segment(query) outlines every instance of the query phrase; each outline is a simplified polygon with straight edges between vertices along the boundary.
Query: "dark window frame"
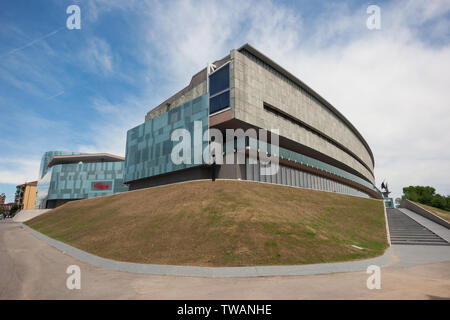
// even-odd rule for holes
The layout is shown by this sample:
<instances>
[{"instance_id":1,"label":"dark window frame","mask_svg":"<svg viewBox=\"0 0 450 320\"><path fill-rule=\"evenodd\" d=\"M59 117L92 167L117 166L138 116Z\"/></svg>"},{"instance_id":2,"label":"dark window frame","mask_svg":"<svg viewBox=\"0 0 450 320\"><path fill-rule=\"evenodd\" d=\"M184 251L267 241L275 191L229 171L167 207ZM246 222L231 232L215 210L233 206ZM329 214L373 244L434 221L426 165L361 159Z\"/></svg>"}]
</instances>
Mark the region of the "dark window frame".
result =
<instances>
[{"instance_id":1,"label":"dark window frame","mask_svg":"<svg viewBox=\"0 0 450 320\"><path fill-rule=\"evenodd\" d=\"M230 89L230 63L226 63L220 67L215 71L213 73L209 74L209 91L210 97L213 97L222 93ZM215 76L220 77L224 72L224 70L227 70L226 75L227 78L226 81L228 83L220 83L216 86L212 85L211 84L217 81L218 82L223 82L226 80L224 79L220 78L216 79L214 79Z\"/></svg>"},{"instance_id":2,"label":"dark window frame","mask_svg":"<svg viewBox=\"0 0 450 320\"><path fill-rule=\"evenodd\" d=\"M209 86L208 90L209 98L209 115L214 114L221 111L229 109L231 105L230 100L231 76L230 66L230 62L227 62L216 70L216 71L208 76ZM213 94L211 94L211 77L215 75L218 72L220 72L225 69L228 70L227 76L228 78L228 85L224 87L219 87L219 89L213 91Z\"/></svg>"}]
</instances>

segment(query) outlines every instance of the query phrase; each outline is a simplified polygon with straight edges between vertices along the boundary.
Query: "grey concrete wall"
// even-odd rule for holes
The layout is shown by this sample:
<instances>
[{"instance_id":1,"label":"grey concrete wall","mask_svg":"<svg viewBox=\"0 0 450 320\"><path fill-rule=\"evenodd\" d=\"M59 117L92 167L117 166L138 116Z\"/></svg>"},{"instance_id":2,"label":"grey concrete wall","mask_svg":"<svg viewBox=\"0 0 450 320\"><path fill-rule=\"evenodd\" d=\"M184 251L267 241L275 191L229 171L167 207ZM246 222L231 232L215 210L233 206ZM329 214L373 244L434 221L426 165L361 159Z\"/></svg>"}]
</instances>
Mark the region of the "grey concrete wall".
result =
<instances>
[{"instance_id":1,"label":"grey concrete wall","mask_svg":"<svg viewBox=\"0 0 450 320\"><path fill-rule=\"evenodd\" d=\"M205 179L211 179L211 169L206 166L199 166L177 171L176 171L161 175L133 181L129 183L129 191L145 188L175 183L181 182L198 180Z\"/></svg>"},{"instance_id":2,"label":"grey concrete wall","mask_svg":"<svg viewBox=\"0 0 450 320\"><path fill-rule=\"evenodd\" d=\"M234 157L234 164L227 164L217 165L217 178L222 179L238 179L245 180L246 178L246 165L244 164L238 164L237 155L235 152Z\"/></svg>"},{"instance_id":3,"label":"grey concrete wall","mask_svg":"<svg viewBox=\"0 0 450 320\"><path fill-rule=\"evenodd\" d=\"M156 117L185 103L205 94L207 90L207 85L205 80L198 85L193 88L174 100L171 104L166 106L163 108L156 109L148 113L145 118L145 122Z\"/></svg>"},{"instance_id":4,"label":"grey concrete wall","mask_svg":"<svg viewBox=\"0 0 450 320\"><path fill-rule=\"evenodd\" d=\"M60 206L68 202L72 201L81 200L79 199L56 199L51 200L47 200L47 207L48 209L52 209Z\"/></svg>"},{"instance_id":5,"label":"grey concrete wall","mask_svg":"<svg viewBox=\"0 0 450 320\"><path fill-rule=\"evenodd\" d=\"M405 199L401 201L400 206L401 208L405 208L410 210L424 217L441 225L449 229L450 229L450 223L441 218L422 207L408 200Z\"/></svg>"},{"instance_id":6,"label":"grey concrete wall","mask_svg":"<svg viewBox=\"0 0 450 320\"><path fill-rule=\"evenodd\" d=\"M281 135L325 154L355 169L374 183L373 170L373 164L369 153L363 144L351 129L339 118L305 91L300 89L291 82L281 77L269 68L237 51L233 50L231 54L232 63L231 96L232 116L238 119L259 127L268 129L273 128L279 129ZM264 103L269 104L299 119L310 126L331 137L350 150L368 166L369 170L357 160L346 152L318 135L287 120L264 110Z\"/></svg>"},{"instance_id":7,"label":"grey concrete wall","mask_svg":"<svg viewBox=\"0 0 450 320\"><path fill-rule=\"evenodd\" d=\"M212 177L212 170L211 166L206 165L202 166L194 167L157 176L147 178L130 182L129 187L129 191L145 188L169 184L188 181L211 179ZM216 166L216 179L228 179L245 180L246 169L244 164L225 164Z\"/></svg>"}]
</instances>

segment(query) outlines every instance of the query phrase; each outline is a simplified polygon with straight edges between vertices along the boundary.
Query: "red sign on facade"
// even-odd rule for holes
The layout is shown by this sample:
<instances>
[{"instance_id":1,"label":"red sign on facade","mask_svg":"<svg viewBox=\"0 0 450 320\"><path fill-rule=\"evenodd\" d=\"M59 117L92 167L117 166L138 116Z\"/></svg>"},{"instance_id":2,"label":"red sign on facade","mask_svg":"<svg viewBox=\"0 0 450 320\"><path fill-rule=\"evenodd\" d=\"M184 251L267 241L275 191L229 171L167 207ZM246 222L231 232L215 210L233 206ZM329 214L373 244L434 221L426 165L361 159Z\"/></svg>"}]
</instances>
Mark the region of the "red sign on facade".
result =
<instances>
[{"instance_id":1,"label":"red sign on facade","mask_svg":"<svg viewBox=\"0 0 450 320\"><path fill-rule=\"evenodd\" d=\"M107 190L111 190L111 182L93 182L92 185L92 189L94 190L98 190L102 191Z\"/></svg>"}]
</instances>

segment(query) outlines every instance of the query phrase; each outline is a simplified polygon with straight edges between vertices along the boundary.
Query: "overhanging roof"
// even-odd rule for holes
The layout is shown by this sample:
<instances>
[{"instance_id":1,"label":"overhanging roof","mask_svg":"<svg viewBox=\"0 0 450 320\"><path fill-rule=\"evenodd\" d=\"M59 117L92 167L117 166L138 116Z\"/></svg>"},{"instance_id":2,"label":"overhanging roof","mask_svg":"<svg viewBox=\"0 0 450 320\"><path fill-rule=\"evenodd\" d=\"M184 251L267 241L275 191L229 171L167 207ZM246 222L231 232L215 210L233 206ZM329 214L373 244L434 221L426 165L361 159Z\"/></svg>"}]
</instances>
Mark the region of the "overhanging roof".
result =
<instances>
[{"instance_id":1,"label":"overhanging roof","mask_svg":"<svg viewBox=\"0 0 450 320\"><path fill-rule=\"evenodd\" d=\"M68 155L54 156L49 162L47 166L49 168L55 165L62 164L69 164L83 162L83 163L106 162L118 162L123 161L126 159L123 157L106 153L97 153L95 154L90 154Z\"/></svg>"},{"instance_id":2,"label":"overhanging roof","mask_svg":"<svg viewBox=\"0 0 450 320\"><path fill-rule=\"evenodd\" d=\"M351 122L326 100L316 92L292 74L283 68L275 62L257 50L247 43L238 49L239 52L244 51L248 52L270 66L278 72L299 86L310 94L326 107L347 125L359 139L363 144L368 152L374 165L375 165L373 154L368 144L359 132L351 123Z\"/></svg>"},{"instance_id":3,"label":"overhanging roof","mask_svg":"<svg viewBox=\"0 0 450 320\"><path fill-rule=\"evenodd\" d=\"M204 81L206 81L207 73L206 67L200 71L193 76L192 77L189 85L184 88L169 98L159 105L148 112L146 116L146 120L149 115L156 112L161 109L173 103L177 99ZM228 55L223 58L212 63L218 67L220 67L230 59L230 55Z\"/></svg>"}]
</instances>

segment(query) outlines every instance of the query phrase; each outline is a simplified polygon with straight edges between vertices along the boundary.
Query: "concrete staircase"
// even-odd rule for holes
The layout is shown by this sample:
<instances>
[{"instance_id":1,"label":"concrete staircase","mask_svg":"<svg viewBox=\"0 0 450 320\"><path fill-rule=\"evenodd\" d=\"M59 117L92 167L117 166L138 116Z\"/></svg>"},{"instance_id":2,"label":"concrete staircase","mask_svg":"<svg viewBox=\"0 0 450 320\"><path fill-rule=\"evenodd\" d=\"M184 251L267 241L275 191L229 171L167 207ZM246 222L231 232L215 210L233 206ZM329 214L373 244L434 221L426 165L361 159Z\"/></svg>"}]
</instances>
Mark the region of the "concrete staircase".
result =
<instances>
[{"instance_id":1,"label":"concrete staircase","mask_svg":"<svg viewBox=\"0 0 450 320\"><path fill-rule=\"evenodd\" d=\"M397 209L386 209L389 226L390 235L392 244L415 245L450 245L449 243L411 218L399 210Z\"/></svg>"}]
</instances>

